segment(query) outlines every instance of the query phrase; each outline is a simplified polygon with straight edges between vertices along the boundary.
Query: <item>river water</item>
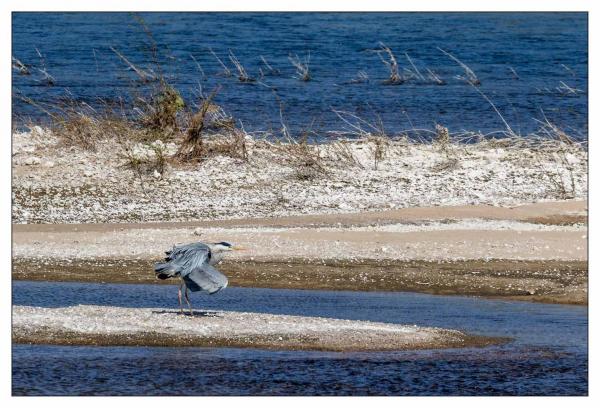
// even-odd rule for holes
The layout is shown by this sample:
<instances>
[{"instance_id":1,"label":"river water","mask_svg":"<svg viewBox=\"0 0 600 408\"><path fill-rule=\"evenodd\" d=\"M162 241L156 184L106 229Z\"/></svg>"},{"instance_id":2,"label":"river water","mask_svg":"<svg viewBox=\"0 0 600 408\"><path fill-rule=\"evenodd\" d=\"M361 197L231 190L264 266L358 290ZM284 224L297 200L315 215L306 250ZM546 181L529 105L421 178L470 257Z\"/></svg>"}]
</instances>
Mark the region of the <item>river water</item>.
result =
<instances>
[{"instance_id":1,"label":"river water","mask_svg":"<svg viewBox=\"0 0 600 408\"><path fill-rule=\"evenodd\" d=\"M478 349L364 353L343 353L214 348L113 347L12 345L13 395L586 395L588 391L588 363L587 308L581 307L404 293L257 289L232 287L214 296L194 295L192 299L196 308L327 317L453 328L475 334L512 337L513 341L505 345ZM58 283L15 281L13 285L13 304L52 307L87 304L133 307L177 307L177 290L175 286L151 285Z\"/></svg>"},{"instance_id":2,"label":"river water","mask_svg":"<svg viewBox=\"0 0 600 408\"><path fill-rule=\"evenodd\" d=\"M22 94L40 103L55 104L66 98L98 106L100 100L119 105L121 99L128 101L145 90L110 47L114 48L139 67L162 72L191 105L199 88L206 93L221 86L215 100L248 131L279 131L282 119L295 137L308 129L323 138L331 131L352 130L331 109L347 111L371 123L382 123L385 131L392 135L411 128L431 129L439 122L455 133L461 130L491 132L506 129L501 118L479 92L455 76L464 74L463 69L437 48L445 49L472 68L482 82L478 89L490 99L514 131L523 134L534 132L545 117L579 139L587 139L588 26L587 13L141 13L158 51L153 54L149 37L133 15L125 13L12 13L12 55L30 66L31 76L13 74L13 92ZM381 40L395 53L401 72L406 68L426 76L428 67L447 83L444 87L411 80L397 87L383 84L388 70L374 51ZM239 83L235 76L225 77L211 49L235 72L228 54L230 49L257 83ZM39 109L14 98L13 117L17 123L44 120ZM310 54L311 82L295 80L295 70L287 57L296 53L302 60ZM45 70L54 78L54 86L47 87L40 69ZM369 80L352 83L362 70ZM272 72L261 60L262 55L270 65Z\"/></svg>"}]
</instances>

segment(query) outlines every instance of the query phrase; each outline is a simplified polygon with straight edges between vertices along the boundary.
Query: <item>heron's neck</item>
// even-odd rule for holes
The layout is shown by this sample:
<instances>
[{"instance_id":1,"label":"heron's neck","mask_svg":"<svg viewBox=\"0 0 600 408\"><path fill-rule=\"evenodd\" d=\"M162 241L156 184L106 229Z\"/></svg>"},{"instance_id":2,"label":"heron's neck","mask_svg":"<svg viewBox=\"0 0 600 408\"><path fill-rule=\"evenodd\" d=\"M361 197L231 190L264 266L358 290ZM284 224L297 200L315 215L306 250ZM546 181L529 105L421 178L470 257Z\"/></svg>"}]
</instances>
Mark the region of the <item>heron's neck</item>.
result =
<instances>
[{"instance_id":1,"label":"heron's neck","mask_svg":"<svg viewBox=\"0 0 600 408\"><path fill-rule=\"evenodd\" d=\"M214 265L218 263L223 259L224 255L224 253L222 252L211 252L211 257L209 263L212 265Z\"/></svg>"}]
</instances>

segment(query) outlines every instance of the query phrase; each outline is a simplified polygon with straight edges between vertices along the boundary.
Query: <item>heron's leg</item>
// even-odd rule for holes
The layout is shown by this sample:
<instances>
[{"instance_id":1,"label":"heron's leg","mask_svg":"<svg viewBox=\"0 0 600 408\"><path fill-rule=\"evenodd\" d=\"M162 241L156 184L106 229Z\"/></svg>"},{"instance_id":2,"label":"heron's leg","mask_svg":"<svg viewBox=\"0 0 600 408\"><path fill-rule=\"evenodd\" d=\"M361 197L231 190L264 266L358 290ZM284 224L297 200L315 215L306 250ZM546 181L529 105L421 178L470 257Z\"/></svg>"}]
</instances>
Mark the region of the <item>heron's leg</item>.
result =
<instances>
[{"instance_id":1,"label":"heron's leg","mask_svg":"<svg viewBox=\"0 0 600 408\"><path fill-rule=\"evenodd\" d=\"M188 293L188 289L186 285L185 292L185 298L188 305L190 309L190 315L193 316L193 312L191 303L189 297Z\"/></svg>"},{"instance_id":2,"label":"heron's leg","mask_svg":"<svg viewBox=\"0 0 600 408\"><path fill-rule=\"evenodd\" d=\"M181 281L178 290L178 298L180 309L181 314L183 314L182 301L182 291L183 281Z\"/></svg>"}]
</instances>

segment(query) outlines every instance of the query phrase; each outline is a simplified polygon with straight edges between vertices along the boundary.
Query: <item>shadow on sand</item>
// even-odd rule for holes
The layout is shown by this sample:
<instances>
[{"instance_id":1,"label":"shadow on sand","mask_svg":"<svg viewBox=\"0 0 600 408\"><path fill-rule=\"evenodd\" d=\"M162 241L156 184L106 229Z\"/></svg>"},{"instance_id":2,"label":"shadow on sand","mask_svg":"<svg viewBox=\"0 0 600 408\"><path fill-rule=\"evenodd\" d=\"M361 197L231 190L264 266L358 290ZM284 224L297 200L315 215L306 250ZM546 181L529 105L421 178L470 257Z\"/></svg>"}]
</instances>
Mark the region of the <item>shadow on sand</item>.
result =
<instances>
[{"instance_id":1,"label":"shadow on sand","mask_svg":"<svg viewBox=\"0 0 600 408\"><path fill-rule=\"evenodd\" d=\"M199 311L195 310L193 311L193 315L188 311L184 311L183 313L179 311L167 310L162 310L160 311L152 311L153 314L171 314L182 315L193 317L214 317L223 318L217 312L213 312Z\"/></svg>"}]
</instances>

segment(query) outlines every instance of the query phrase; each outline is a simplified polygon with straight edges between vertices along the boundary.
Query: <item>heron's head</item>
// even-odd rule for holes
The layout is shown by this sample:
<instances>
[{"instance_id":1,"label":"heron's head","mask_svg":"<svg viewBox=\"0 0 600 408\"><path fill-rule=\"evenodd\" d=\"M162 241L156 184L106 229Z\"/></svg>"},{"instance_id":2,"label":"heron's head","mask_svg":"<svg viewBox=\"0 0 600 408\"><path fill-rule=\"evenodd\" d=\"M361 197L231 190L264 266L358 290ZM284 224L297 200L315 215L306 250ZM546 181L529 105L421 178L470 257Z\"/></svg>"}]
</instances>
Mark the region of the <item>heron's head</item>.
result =
<instances>
[{"instance_id":1,"label":"heron's head","mask_svg":"<svg viewBox=\"0 0 600 408\"><path fill-rule=\"evenodd\" d=\"M225 252L244 249L242 248L233 246L233 245L227 242L221 241L223 242L213 243L211 246L211 250L216 253Z\"/></svg>"}]
</instances>

